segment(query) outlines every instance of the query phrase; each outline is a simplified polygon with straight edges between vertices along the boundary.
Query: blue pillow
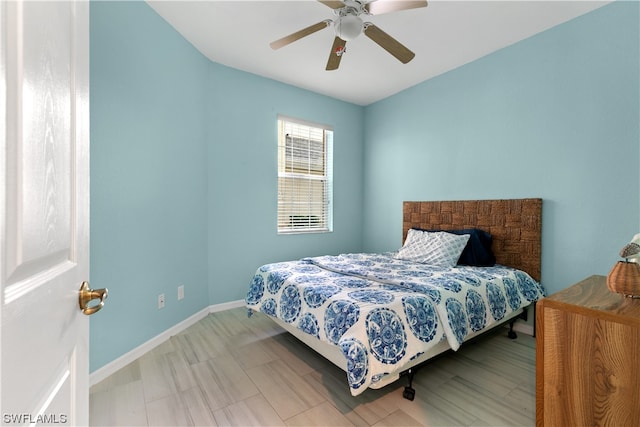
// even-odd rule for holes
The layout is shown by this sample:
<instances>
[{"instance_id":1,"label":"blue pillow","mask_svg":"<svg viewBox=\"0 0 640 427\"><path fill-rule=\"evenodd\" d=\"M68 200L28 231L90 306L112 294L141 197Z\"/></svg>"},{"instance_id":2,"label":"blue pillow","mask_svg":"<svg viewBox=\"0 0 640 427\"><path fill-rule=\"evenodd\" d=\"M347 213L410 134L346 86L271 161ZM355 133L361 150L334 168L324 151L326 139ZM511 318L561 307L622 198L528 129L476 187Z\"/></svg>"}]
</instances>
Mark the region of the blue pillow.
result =
<instances>
[{"instance_id":1,"label":"blue pillow","mask_svg":"<svg viewBox=\"0 0 640 427\"><path fill-rule=\"evenodd\" d=\"M492 241L491 235L487 232L480 229L443 230L428 230L416 228L417 230L426 231L445 231L451 233L460 235L465 234L469 234L470 238L457 263L458 265L481 266L479 267L494 266L496 261L495 257L491 249Z\"/></svg>"}]
</instances>

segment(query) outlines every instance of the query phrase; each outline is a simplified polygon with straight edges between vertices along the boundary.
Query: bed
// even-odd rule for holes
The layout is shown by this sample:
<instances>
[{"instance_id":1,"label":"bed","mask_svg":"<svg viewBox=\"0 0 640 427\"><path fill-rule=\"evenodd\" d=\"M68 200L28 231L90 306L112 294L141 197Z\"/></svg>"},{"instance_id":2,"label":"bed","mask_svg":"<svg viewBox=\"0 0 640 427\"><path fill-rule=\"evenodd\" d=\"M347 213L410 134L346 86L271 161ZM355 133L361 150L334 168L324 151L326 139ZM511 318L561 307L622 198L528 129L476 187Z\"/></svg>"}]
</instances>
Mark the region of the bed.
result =
<instances>
[{"instance_id":1,"label":"bed","mask_svg":"<svg viewBox=\"0 0 640 427\"><path fill-rule=\"evenodd\" d=\"M415 368L431 358L448 350L456 350L465 342L506 322L512 322L546 293L540 282L541 268L541 199L498 200L403 202L402 246L395 252L328 255L264 265L257 269L247 294L246 303L250 315L255 311L265 313L286 330L346 372L351 394L355 396L370 388L380 388L398 379L401 374L409 372L412 378ZM410 385L405 388L404 397L413 400L414 392Z\"/></svg>"}]
</instances>

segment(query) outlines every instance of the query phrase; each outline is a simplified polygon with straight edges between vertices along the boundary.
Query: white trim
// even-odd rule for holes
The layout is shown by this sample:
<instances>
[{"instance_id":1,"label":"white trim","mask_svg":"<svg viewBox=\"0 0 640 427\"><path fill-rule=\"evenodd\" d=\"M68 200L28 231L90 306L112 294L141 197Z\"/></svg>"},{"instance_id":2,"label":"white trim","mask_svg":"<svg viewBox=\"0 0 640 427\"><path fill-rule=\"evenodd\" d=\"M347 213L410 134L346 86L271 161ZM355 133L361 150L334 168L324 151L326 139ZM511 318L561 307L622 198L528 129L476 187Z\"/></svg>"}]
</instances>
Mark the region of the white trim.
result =
<instances>
[{"instance_id":1,"label":"white trim","mask_svg":"<svg viewBox=\"0 0 640 427\"><path fill-rule=\"evenodd\" d=\"M513 331L520 332L527 335L534 336L534 330L533 325L522 322L515 322L513 327Z\"/></svg>"},{"instance_id":2,"label":"white trim","mask_svg":"<svg viewBox=\"0 0 640 427\"><path fill-rule=\"evenodd\" d=\"M213 305L209 306L209 313L211 313L223 311L231 309L236 308L244 307L246 304L244 299L242 300L232 301L230 302Z\"/></svg>"},{"instance_id":3,"label":"white trim","mask_svg":"<svg viewBox=\"0 0 640 427\"><path fill-rule=\"evenodd\" d=\"M213 305L205 308L173 326L151 339L98 369L90 373L90 387L98 383L167 340L171 337L181 332L199 321L211 313L218 312L245 306L245 300L239 300L230 302Z\"/></svg>"}]
</instances>

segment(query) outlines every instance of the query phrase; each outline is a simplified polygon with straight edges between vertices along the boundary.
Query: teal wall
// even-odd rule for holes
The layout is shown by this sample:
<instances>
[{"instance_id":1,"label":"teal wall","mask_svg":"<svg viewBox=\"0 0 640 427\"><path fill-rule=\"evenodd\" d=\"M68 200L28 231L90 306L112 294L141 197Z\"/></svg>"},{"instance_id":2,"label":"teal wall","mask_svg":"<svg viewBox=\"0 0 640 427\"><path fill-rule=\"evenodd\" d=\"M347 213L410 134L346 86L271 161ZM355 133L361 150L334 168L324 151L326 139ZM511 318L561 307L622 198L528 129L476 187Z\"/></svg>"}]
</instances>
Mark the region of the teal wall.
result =
<instances>
[{"instance_id":1,"label":"teal wall","mask_svg":"<svg viewBox=\"0 0 640 427\"><path fill-rule=\"evenodd\" d=\"M411 88L368 107L365 118L365 182L364 251L396 250L400 244L401 206L402 200L438 200L543 197L542 280L550 292L557 291L591 274L606 274L617 259L618 252L638 231L640 214L639 51L639 14L637 2L616 2Z\"/></svg>"},{"instance_id":2,"label":"teal wall","mask_svg":"<svg viewBox=\"0 0 640 427\"><path fill-rule=\"evenodd\" d=\"M544 197L543 281L552 292L593 273L605 274L617 258L617 252L640 228L639 35L638 3L615 3L502 50L367 107L356 106L208 61L144 2L91 2L91 285L110 288L108 306L91 319L91 371L96 370L208 306L242 299L255 269L263 263L326 253L391 250L400 246L402 200L416 200ZM276 120L278 113L334 126L334 233L277 236L276 229ZM177 284L185 284L185 300L177 302ZM157 310L157 294L166 294L166 308Z\"/></svg>"},{"instance_id":3,"label":"teal wall","mask_svg":"<svg viewBox=\"0 0 640 427\"><path fill-rule=\"evenodd\" d=\"M207 178L205 113L207 98L202 86L208 71L208 62L143 2L91 2L90 8L91 208L91 247L90 277L93 288L108 287L109 295L105 308L91 319L90 359L92 371L113 360L209 305L207 279ZM177 302L177 287L180 283L185 285L185 299ZM165 293L166 307L160 311L157 307L157 295Z\"/></svg>"},{"instance_id":4,"label":"teal wall","mask_svg":"<svg viewBox=\"0 0 640 427\"><path fill-rule=\"evenodd\" d=\"M215 304L244 298L250 281L257 267L266 263L299 258L304 256L359 251L362 244L363 108L211 62L207 90L210 95L207 113L209 150L208 158L209 172L208 188L209 224L209 275L210 303ZM277 129L276 125L278 113L334 127L334 159L333 232L303 235L277 235Z\"/></svg>"},{"instance_id":5,"label":"teal wall","mask_svg":"<svg viewBox=\"0 0 640 427\"><path fill-rule=\"evenodd\" d=\"M257 266L267 262L315 254L359 251L362 244L363 108L210 62L176 32L144 2L91 2L91 286L110 288L108 303L99 315L91 317L90 370L96 370L208 306L243 299ZM328 124L334 127L334 233L278 236L276 232L277 114ZM185 299L177 302L177 285L185 284ZM166 294L166 308L157 309L157 295Z\"/></svg>"}]
</instances>

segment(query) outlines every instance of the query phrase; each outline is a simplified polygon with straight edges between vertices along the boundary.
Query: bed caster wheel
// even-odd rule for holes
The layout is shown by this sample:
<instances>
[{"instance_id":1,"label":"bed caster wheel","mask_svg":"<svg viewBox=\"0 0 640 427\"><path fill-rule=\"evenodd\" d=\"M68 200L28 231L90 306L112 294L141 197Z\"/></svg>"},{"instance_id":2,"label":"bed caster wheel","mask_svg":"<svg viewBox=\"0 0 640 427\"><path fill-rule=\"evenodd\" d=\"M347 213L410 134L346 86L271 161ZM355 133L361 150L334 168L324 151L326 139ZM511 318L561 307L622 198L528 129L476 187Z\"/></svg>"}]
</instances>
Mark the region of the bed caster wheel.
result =
<instances>
[{"instance_id":1,"label":"bed caster wheel","mask_svg":"<svg viewBox=\"0 0 640 427\"><path fill-rule=\"evenodd\" d=\"M415 397L415 389L414 389L410 387L405 387L403 394L403 397L408 400L413 401Z\"/></svg>"},{"instance_id":2,"label":"bed caster wheel","mask_svg":"<svg viewBox=\"0 0 640 427\"><path fill-rule=\"evenodd\" d=\"M511 330L508 333L508 338L512 339L516 339L517 337L517 336L516 332L515 332Z\"/></svg>"}]
</instances>

